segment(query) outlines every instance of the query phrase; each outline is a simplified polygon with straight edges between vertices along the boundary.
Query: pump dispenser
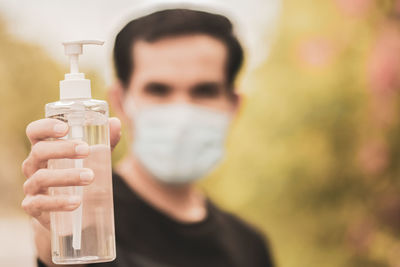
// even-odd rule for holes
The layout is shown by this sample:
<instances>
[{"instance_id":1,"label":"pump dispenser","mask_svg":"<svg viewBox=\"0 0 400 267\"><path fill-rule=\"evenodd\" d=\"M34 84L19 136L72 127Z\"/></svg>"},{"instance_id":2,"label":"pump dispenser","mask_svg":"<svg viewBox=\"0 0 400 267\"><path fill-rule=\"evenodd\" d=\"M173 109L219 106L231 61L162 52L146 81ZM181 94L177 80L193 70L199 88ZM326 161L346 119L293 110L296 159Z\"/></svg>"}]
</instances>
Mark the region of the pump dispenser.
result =
<instances>
[{"instance_id":1,"label":"pump dispenser","mask_svg":"<svg viewBox=\"0 0 400 267\"><path fill-rule=\"evenodd\" d=\"M96 40L84 40L82 41L71 41L63 43L66 55L70 58L70 73L65 74L65 79L60 82L60 101L46 104L46 117L61 120L69 124L69 133L60 139L77 142L86 142L90 147L89 157L82 159L53 159L48 161L48 168L57 169L75 168L83 172L90 168L94 174L94 179L92 183L86 186L54 187L49 190L50 195L73 195L81 197L81 203L78 208L70 212L50 212L52 259L55 264L82 264L111 261L115 258L115 239L113 205L111 167L111 155L109 139L108 112L108 106L106 101L91 99L91 91L90 80L86 79L84 73L79 72L78 60L83 51L83 45L92 44L101 46L104 42Z\"/></svg>"},{"instance_id":2,"label":"pump dispenser","mask_svg":"<svg viewBox=\"0 0 400 267\"><path fill-rule=\"evenodd\" d=\"M60 81L60 99L70 99L91 98L91 93L90 80L86 79L84 73L79 73L79 57L83 52L83 45L93 44L94 45L102 45L105 43L103 41L93 40L84 40L82 41L75 41L63 42L65 54L69 56L70 64L70 73L65 74L65 80Z\"/></svg>"}]
</instances>

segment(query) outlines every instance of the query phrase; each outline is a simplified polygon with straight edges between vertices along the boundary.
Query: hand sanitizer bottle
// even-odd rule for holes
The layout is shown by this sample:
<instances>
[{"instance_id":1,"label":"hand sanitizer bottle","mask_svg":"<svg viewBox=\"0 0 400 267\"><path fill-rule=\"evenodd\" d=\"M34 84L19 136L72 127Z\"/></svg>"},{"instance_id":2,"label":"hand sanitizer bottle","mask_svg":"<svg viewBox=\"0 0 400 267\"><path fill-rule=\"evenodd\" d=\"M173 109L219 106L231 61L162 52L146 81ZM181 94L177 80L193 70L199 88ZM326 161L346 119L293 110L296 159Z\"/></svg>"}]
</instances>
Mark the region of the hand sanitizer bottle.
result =
<instances>
[{"instance_id":1,"label":"hand sanitizer bottle","mask_svg":"<svg viewBox=\"0 0 400 267\"><path fill-rule=\"evenodd\" d=\"M107 102L91 98L90 80L86 79L83 73L79 73L78 64L78 57L83 51L83 45L91 44L102 45L103 41L89 40L80 41L64 42L65 53L70 59L70 73L65 75L65 80L60 81L60 100L46 105L46 117L58 119L69 124L69 133L61 139L70 140L80 140L86 142L90 148L89 157L82 159L54 159L48 161L48 168L56 169L75 168L90 168L94 173L94 181L88 186L54 187L49 189L49 195L77 195L82 199L81 204L78 208L70 212L50 212L52 261L57 264L82 264L98 262L105 262L114 260L116 255L115 248L115 239L112 184L111 157L108 118L108 107Z\"/></svg>"}]
</instances>

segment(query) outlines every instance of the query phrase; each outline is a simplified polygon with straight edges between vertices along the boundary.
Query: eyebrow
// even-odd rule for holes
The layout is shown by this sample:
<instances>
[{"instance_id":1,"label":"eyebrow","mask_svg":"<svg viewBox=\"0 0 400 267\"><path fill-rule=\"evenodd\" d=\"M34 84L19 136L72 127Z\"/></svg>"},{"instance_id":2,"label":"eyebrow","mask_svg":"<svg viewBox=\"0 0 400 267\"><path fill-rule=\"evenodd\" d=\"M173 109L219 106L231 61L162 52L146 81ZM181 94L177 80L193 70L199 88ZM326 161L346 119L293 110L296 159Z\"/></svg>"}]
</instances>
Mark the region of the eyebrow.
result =
<instances>
[{"instance_id":1,"label":"eyebrow","mask_svg":"<svg viewBox=\"0 0 400 267\"><path fill-rule=\"evenodd\" d=\"M171 86L165 83L161 82L150 82L145 85L145 89L164 89L171 90L172 88Z\"/></svg>"},{"instance_id":2,"label":"eyebrow","mask_svg":"<svg viewBox=\"0 0 400 267\"><path fill-rule=\"evenodd\" d=\"M217 82L200 82L191 87L191 90L196 90L204 88L214 88L219 89L224 87L225 85L223 83Z\"/></svg>"}]
</instances>

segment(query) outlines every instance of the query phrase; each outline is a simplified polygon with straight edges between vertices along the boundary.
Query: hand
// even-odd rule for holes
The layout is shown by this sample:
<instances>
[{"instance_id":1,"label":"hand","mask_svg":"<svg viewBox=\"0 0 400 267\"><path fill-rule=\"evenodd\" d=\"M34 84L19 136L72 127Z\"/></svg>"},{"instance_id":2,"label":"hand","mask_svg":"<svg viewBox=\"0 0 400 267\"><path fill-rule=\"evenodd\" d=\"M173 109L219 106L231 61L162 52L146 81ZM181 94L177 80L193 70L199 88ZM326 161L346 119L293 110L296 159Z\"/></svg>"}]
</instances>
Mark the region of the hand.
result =
<instances>
[{"instance_id":1,"label":"hand","mask_svg":"<svg viewBox=\"0 0 400 267\"><path fill-rule=\"evenodd\" d=\"M31 151L29 155L22 164L22 170L27 179L23 186L25 197L21 205L28 214L35 218L46 228L50 229L50 224L49 211L71 211L77 208L80 204L81 199L76 196L50 196L48 193L48 187L73 186L78 186L87 185L92 182L94 175L92 170L86 168L54 169L47 169L47 163L49 159L67 158L76 159L88 157L89 151L89 146L85 143L81 141L63 140L57 139L53 141L47 140L50 138L59 138L65 136L68 132L68 125L60 120L52 119L47 118L32 122L26 127L26 133L32 145ZM116 145L120 138L121 123L117 118L109 118L110 134L110 142L112 150Z\"/></svg>"}]
</instances>

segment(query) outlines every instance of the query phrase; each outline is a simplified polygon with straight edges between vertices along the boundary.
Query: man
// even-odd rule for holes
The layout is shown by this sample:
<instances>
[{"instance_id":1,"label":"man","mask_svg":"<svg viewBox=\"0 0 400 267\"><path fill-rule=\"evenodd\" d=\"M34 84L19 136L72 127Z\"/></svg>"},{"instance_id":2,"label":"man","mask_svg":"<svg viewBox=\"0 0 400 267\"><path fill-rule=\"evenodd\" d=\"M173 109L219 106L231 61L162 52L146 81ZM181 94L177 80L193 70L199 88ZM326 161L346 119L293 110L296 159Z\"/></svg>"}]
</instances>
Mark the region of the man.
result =
<instances>
[{"instance_id":1,"label":"man","mask_svg":"<svg viewBox=\"0 0 400 267\"><path fill-rule=\"evenodd\" d=\"M117 258L114 262L94 264L98 266L165 266L228 266L265 267L272 266L270 254L261 235L236 217L219 209L194 187L194 181L203 177L211 170L222 156L227 128L238 107L239 99L234 90L234 80L241 66L243 58L242 48L233 33L230 20L220 15L185 9L171 9L157 12L131 21L117 35L114 48L114 60L118 81L110 93L110 104L130 130L133 139L129 155L114 169L113 180ZM82 143L70 142L68 147L55 148L58 141L42 141L50 137L59 138L68 132L67 125L53 119L42 119L27 126L27 134L32 144L32 151L23 164L23 171L28 179L24 186L26 197L21 205L34 219L35 238L40 266L51 266L49 227L49 211L72 210L79 206L79 202L69 202L69 199L55 198L46 194L48 186L83 185L78 172L75 176L66 170L65 174L54 176L53 170L46 169L47 160L59 156L62 150L67 158L86 155L88 149L82 149ZM120 122L114 117L110 122L111 147L115 146L119 140Z\"/></svg>"}]
</instances>

